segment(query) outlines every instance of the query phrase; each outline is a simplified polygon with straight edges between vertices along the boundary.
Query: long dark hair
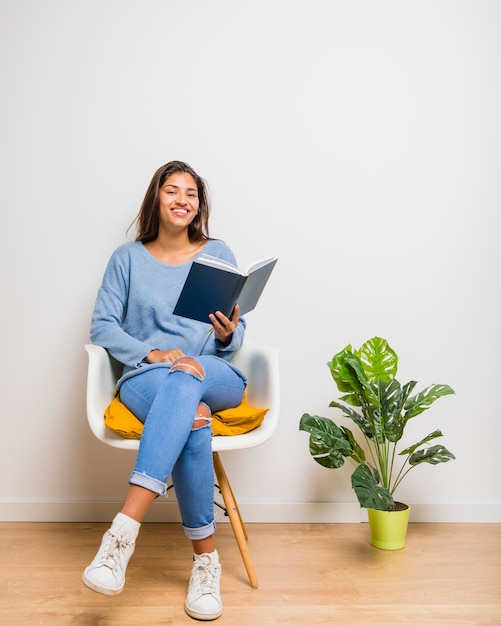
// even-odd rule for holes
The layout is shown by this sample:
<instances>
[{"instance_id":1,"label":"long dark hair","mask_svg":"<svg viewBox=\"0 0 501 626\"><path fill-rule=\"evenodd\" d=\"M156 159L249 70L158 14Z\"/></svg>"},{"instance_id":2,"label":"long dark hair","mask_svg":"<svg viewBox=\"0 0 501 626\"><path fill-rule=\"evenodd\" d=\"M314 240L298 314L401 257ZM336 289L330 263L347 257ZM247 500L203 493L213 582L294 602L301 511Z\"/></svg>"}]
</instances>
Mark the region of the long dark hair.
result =
<instances>
[{"instance_id":1,"label":"long dark hair","mask_svg":"<svg viewBox=\"0 0 501 626\"><path fill-rule=\"evenodd\" d=\"M136 224L137 228L136 240L145 243L155 240L158 236L159 226L159 192L165 181L170 175L180 172L190 174L193 178L197 186L199 202L199 209L197 215L188 228L189 239L193 242L206 241L210 239L208 224L210 212L210 201L206 182L186 163L179 161L171 161L158 169L153 176L147 190L138 214L131 226Z\"/></svg>"}]
</instances>

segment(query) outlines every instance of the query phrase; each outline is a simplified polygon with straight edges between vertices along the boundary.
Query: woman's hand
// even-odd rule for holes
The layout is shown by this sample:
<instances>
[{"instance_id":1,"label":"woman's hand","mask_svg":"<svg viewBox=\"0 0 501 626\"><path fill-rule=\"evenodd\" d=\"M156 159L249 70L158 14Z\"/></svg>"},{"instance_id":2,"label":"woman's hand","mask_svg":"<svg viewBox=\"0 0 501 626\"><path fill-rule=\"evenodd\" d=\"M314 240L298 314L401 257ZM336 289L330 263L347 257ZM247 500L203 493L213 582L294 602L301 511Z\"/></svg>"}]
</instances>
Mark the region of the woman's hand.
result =
<instances>
[{"instance_id":1,"label":"woman's hand","mask_svg":"<svg viewBox=\"0 0 501 626\"><path fill-rule=\"evenodd\" d=\"M185 353L179 349L175 349L163 351L157 349L153 349L148 355L145 360L149 363L172 363L180 357L185 356Z\"/></svg>"},{"instance_id":2,"label":"woman's hand","mask_svg":"<svg viewBox=\"0 0 501 626\"><path fill-rule=\"evenodd\" d=\"M218 311L214 314L210 314L208 318L212 321L215 337L220 341L226 345L231 341L232 334L238 325L239 319L239 305L236 303L231 319L225 316L222 312Z\"/></svg>"}]
</instances>

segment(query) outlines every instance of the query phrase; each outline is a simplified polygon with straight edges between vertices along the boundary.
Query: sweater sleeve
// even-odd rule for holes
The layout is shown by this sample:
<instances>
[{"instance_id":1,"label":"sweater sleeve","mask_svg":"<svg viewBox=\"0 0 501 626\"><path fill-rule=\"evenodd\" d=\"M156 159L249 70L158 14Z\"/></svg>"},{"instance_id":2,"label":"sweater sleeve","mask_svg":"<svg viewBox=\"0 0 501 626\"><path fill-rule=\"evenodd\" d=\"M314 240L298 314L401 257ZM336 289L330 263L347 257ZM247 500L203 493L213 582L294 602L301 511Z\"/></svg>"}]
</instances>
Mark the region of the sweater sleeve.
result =
<instances>
[{"instance_id":1,"label":"sweater sleeve","mask_svg":"<svg viewBox=\"0 0 501 626\"><path fill-rule=\"evenodd\" d=\"M92 318L90 336L92 342L106 348L114 358L125 365L132 368L138 367L151 350L156 347L143 342L133 337L122 329L122 325L126 312L129 288L130 268L130 256L122 253L118 249L112 256L105 271L102 283L99 289Z\"/></svg>"}]
</instances>

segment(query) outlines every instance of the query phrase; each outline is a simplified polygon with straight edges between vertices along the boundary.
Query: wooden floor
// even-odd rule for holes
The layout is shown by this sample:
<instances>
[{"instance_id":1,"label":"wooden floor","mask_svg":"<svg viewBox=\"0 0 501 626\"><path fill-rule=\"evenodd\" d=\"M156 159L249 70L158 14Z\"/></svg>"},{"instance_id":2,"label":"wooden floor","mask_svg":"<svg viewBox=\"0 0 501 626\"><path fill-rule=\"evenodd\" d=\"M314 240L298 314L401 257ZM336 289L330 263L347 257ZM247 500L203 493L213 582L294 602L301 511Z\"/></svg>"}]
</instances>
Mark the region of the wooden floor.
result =
<instances>
[{"instance_id":1,"label":"wooden floor","mask_svg":"<svg viewBox=\"0 0 501 626\"><path fill-rule=\"evenodd\" d=\"M406 549L399 551L383 551L370 547L367 524L248 524L249 543L260 584L259 589L251 589L229 524L221 523L218 528L217 543L223 567L222 592L224 610L217 626L257 626L273 624L317 625L452 626L501 626L501 524L410 524ZM191 562L190 547L177 524L143 524L135 553L129 566L125 591L112 598L88 590L80 581L82 570L92 558L108 525L76 523L0 523L0 624L4 626L31 625L127 626L176 625L196 624L184 613L183 606Z\"/></svg>"}]
</instances>

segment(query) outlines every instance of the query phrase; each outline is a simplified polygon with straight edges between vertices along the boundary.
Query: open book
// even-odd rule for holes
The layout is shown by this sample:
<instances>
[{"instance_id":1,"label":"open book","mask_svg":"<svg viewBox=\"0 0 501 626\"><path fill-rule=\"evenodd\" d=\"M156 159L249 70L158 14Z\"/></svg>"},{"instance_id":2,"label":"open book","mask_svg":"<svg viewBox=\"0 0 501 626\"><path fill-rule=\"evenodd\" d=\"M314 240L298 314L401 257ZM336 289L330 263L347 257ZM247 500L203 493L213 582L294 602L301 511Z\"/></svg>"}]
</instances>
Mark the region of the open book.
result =
<instances>
[{"instance_id":1,"label":"open book","mask_svg":"<svg viewBox=\"0 0 501 626\"><path fill-rule=\"evenodd\" d=\"M174 314L205 322L210 323L209 314L220 311L230 318L235 304L239 303L241 316L254 309L277 261L277 258L267 258L254 263L242 272L234 265L221 259L209 255L203 254L193 262L177 303L174 309Z\"/></svg>"}]
</instances>

